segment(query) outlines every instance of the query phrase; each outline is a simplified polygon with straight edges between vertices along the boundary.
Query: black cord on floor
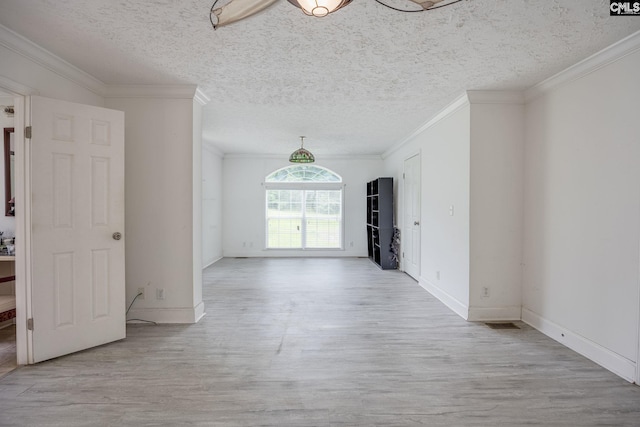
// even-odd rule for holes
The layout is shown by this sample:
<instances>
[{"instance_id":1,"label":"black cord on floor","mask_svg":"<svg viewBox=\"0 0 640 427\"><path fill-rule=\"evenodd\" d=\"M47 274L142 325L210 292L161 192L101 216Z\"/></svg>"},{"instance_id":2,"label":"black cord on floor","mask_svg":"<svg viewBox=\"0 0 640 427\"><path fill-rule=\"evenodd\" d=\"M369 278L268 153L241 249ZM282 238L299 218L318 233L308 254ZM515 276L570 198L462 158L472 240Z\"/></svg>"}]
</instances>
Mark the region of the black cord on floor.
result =
<instances>
[{"instance_id":1,"label":"black cord on floor","mask_svg":"<svg viewBox=\"0 0 640 427\"><path fill-rule=\"evenodd\" d=\"M139 296L143 295L143 293L138 293L134 298L129 306L126 311L125 316L127 315L131 308L134 303Z\"/></svg>"},{"instance_id":2,"label":"black cord on floor","mask_svg":"<svg viewBox=\"0 0 640 427\"><path fill-rule=\"evenodd\" d=\"M142 293L138 293L134 298L129 306L126 311L125 316L126 317L137 298L144 294ZM157 325L157 322L145 320L143 319L127 319L126 322L134 321L138 321L142 322L151 323L155 325Z\"/></svg>"}]
</instances>

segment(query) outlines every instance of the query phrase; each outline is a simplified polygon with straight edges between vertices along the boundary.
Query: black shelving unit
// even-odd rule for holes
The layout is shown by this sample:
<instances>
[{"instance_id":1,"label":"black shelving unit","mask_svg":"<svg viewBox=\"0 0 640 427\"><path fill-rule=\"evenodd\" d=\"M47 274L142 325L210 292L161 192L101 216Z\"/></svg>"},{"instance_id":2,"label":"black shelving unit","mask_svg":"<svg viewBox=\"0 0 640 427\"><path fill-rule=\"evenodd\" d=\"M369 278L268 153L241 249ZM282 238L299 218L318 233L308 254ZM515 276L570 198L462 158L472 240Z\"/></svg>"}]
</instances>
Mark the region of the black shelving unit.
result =
<instances>
[{"instance_id":1,"label":"black shelving unit","mask_svg":"<svg viewBox=\"0 0 640 427\"><path fill-rule=\"evenodd\" d=\"M382 269L397 269L396 260L393 258L392 245L394 228L393 223L393 178L389 177L383 177L367 183L367 220L368 254L369 258Z\"/></svg>"}]
</instances>

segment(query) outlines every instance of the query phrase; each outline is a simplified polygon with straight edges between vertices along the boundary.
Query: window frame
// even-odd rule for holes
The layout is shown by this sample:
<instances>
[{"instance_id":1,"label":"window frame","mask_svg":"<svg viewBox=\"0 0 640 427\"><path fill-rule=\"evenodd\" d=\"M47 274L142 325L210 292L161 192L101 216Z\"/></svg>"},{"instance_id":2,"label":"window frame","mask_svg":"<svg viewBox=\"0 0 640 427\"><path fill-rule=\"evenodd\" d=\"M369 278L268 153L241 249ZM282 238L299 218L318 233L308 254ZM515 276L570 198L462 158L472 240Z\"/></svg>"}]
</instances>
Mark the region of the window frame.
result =
<instances>
[{"instance_id":1,"label":"window frame","mask_svg":"<svg viewBox=\"0 0 640 427\"><path fill-rule=\"evenodd\" d=\"M345 214L344 189L345 187L340 176L329 169L318 166L314 166L328 171L340 179L340 181L327 182L305 181L290 181L264 182L264 189L265 206L264 217L264 249L270 251L345 251L345 246L344 242L345 234L345 227L344 222ZM322 190L333 191L340 190L340 226L339 247L329 248L307 248L306 245L306 191L324 191ZM302 212L301 247L283 248L277 248L269 247L268 212L268 190L285 190L302 191ZM267 178L273 174L293 166L289 166L277 170L267 175Z\"/></svg>"},{"instance_id":2,"label":"window frame","mask_svg":"<svg viewBox=\"0 0 640 427\"><path fill-rule=\"evenodd\" d=\"M340 175L329 169L321 166L304 164L302 165L291 165L280 168L268 174L265 179L265 183L272 184L279 184L286 183L284 184L299 183L324 184L338 184L342 183L342 178ZM297 169L319 169L327 174L336 178L336 180L327 181L311 180L272 180L270 182L270 178L283 172L289 170L294 170ZM294 173L288 173L287 176L293 177Z\"/></svg>"}]
</instances>

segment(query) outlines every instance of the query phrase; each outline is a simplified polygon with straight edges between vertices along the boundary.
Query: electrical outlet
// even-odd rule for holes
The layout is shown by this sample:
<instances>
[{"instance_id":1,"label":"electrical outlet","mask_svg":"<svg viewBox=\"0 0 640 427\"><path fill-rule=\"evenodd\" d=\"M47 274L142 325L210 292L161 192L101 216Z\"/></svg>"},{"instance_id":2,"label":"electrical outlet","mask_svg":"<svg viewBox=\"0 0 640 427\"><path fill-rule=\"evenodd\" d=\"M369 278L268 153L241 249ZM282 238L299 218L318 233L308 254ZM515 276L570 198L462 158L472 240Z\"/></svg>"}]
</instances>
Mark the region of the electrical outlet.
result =
<instances>
[{"instance_id":1,"label":"electrical outlet","mask_svg":"<svg viewBox=\"0 0 640 427\"><path fill-rule=\"evenodd\" d=\"M139 299L145 300L145 289L144 287L140 287L137 289L138 299Z\"/></svg>"},{"instance_id":2,"label":"electrical outlet","mask_svg":"<svg viewBox=\"0 0 640 427\"><path fill-rule=\"evenodd\" d=\"M164 300L164 289L156 289L156 299L160 300Z\"/></svg>"},{"instance_id":3,"label":"electrical outlet","mask_svg":"<svg viewBox=\"0 0 640 427\"><path fill-rule=\"evenodd\" d=\"M488 298L490 296L490 292L489 287L483 287L482 290L482 297L484 298Z\"/></svg>"},{"instance_id":4,"label":"electrical outlet","mask_svg":"<svg viewBox=\"0 0 640 427\"><path fill-rule=\"evenodd\" d=\"M440 272L440 271L436 271L436 279L439 280L440 280L441 275Z\"/></svg>"}]
</instances>

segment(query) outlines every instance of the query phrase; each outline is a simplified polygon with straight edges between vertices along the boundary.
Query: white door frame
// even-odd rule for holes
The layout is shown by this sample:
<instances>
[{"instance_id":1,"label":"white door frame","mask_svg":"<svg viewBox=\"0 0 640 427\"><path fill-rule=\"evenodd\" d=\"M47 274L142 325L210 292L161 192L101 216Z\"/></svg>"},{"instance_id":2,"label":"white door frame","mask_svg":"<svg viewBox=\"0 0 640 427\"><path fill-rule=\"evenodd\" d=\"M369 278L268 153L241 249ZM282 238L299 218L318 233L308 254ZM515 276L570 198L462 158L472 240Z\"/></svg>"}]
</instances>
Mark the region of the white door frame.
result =
<instances>
[{"instance_id":1,"label":"white door frame","mask_svg":"<svg viewBox=\"0 0 640 427\"><path fill-rule=\"evenodd\" d=\"M421 148L405 157L402 164L403 166L402 194L402 200L401 204L402 208L402 213L401 217L402 223L402 234L406 231L408 224L405 224L406 214L404 211L406 207L406 198L407 196L405 190L406 188L404 176L405 171L404 166L406 161L418 155L420 159L420 170L421 168ZM406 271L405 259L402 255L401 260L402 271ZM402 243L403 239L401 233L401 249L403 253L405 251L405 247ZM420 263L418 259L418 272L417 276L420 277ZM417 243L421 246L421 240ZM418 278L415 279L418 280Z\"/></svg>"},{"instance_id":2,"label":"white door frame","mask_svg":"<svg viewBox=\"0 0 640 427\"><path fill-rule=\"evenodd\" d=\"M16 342L17 364L24 365L32 362L32 352L30 338L30 333L27 328L27 321L31 313L31 296L29 268L30 238L27 225L30 213L30 199L28 190L29 147L24 135L25 127L29 119L28 114L29 108L27 104L26 97L39 94L37 90L0 76L0 89L14 95L14 129L15 151L15 169L14 174L16 195L15 199L16 223L15 235L17 243L15 247L15 265L16 323Z\"/></svg>"},{"instance_id":3,"label":"white door frame","mask_svg":"<svg viewBox=\"0 0 640 427\"><path fill-rule=\"evenodd\" d=\"M635 384L640 387L640 292L639 293L638 307L637 318L637 334L638 338L637 347L636 359L635 363L636 367L635 378ZM638 289L640 290L640 280L638 280Z\"/></svg>"}]
</instances>

